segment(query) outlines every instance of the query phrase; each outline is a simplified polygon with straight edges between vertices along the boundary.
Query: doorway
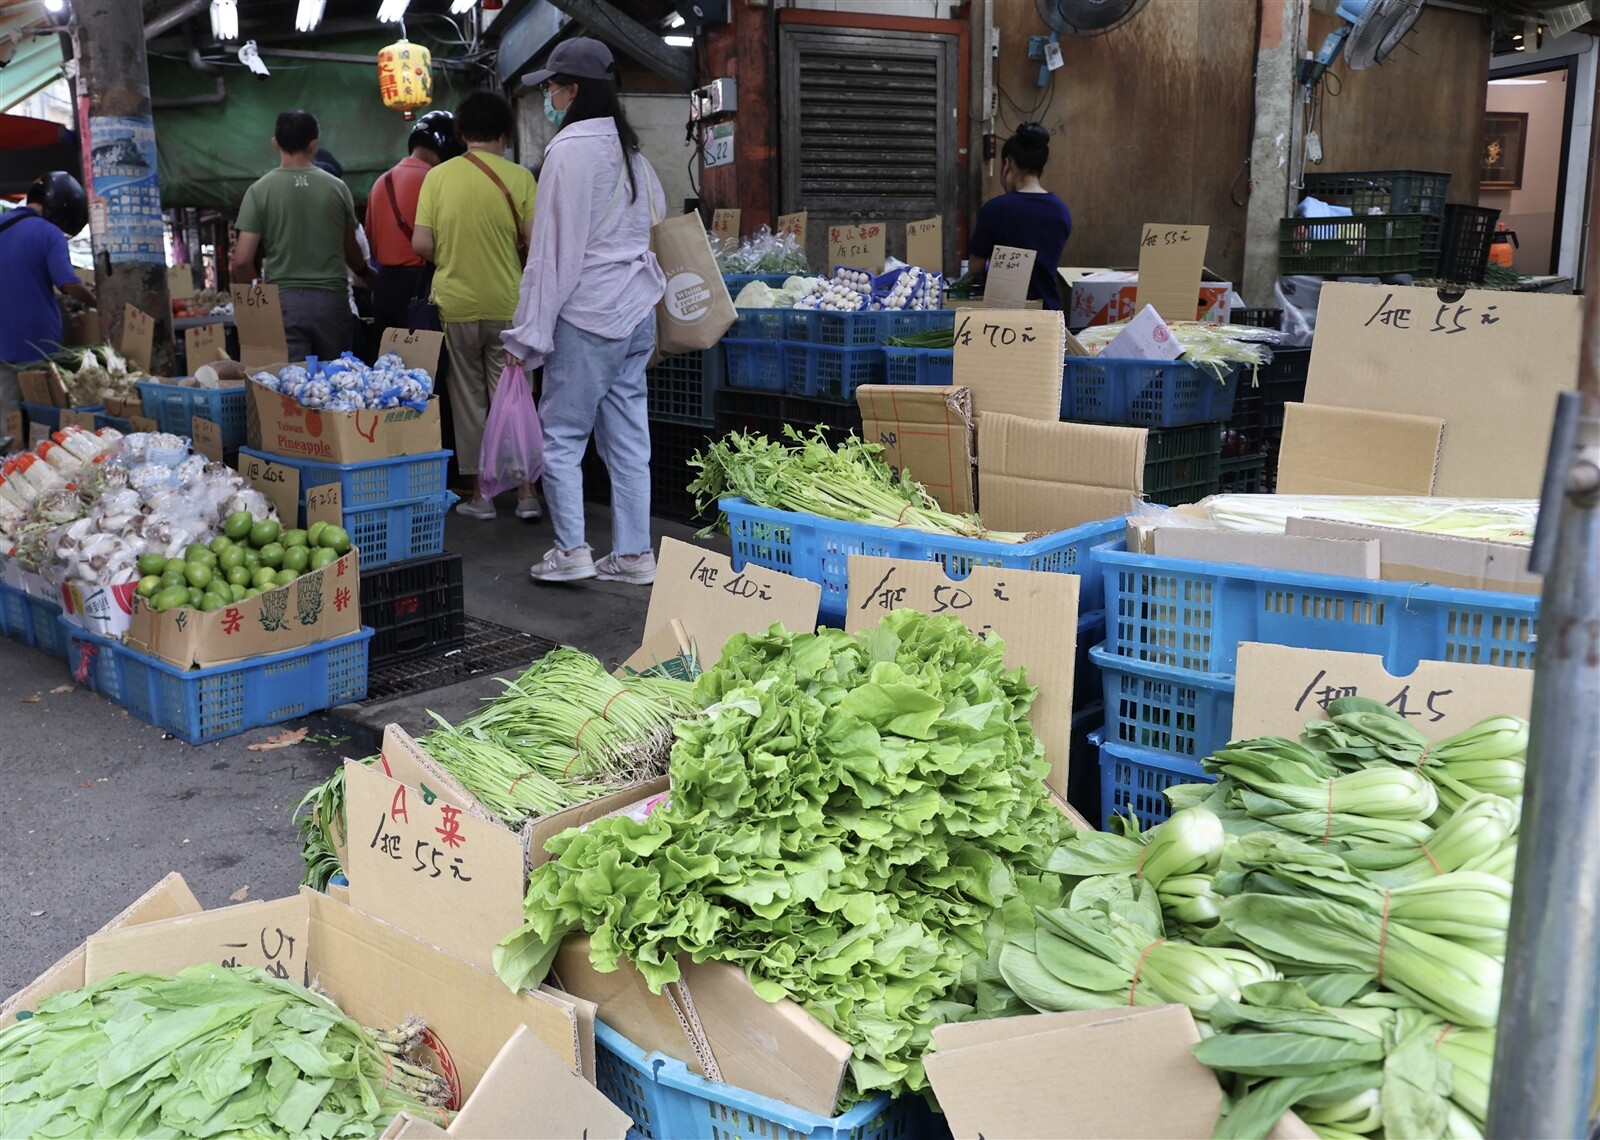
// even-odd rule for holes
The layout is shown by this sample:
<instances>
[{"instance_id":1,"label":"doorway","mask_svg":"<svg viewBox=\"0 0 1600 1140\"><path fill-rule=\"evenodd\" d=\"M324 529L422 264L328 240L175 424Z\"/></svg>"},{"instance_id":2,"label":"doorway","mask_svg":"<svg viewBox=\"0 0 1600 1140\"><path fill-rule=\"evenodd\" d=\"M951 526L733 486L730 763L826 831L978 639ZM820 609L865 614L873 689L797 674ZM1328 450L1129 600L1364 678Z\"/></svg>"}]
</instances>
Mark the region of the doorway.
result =
<instances>
[{"instance_id":1,"label":"doorway","mask_svg":"<svg viewBox=\"0 0 1600 1140\"><path fill-rule=\"evenodd\" d=\"M1500 224L1517 235L1512 267L1522 273L1535 276L1559 273L1574 100L1577 57L1569 56L1492 69L1486 101L1484 150L1481 159L1479 205L1500 210Z\"/></svg>"}]
</instances>

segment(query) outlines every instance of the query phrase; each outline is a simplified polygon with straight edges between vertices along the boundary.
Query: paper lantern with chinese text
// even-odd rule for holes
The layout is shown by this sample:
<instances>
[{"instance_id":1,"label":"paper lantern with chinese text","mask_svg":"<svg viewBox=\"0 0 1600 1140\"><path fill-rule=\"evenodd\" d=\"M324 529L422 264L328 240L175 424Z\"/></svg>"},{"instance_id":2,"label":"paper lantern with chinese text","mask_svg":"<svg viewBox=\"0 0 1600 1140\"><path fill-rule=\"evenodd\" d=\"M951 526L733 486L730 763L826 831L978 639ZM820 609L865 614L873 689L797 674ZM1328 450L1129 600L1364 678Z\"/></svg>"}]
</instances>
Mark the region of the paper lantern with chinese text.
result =
<instances>
[{"instance_id":1,"label":"paper lantern with chinese text","mask_svg":"<svg viewBox=\"0 0 1600 1140\"><path fill-rule=\"evenodd\" d=\"M381 97L386 107L404 112L406 119L410 119L414 112L430 105L432 98L431 52L426 47L401 40L385 47L377 54Z\"/></svg>"}]
</instances>

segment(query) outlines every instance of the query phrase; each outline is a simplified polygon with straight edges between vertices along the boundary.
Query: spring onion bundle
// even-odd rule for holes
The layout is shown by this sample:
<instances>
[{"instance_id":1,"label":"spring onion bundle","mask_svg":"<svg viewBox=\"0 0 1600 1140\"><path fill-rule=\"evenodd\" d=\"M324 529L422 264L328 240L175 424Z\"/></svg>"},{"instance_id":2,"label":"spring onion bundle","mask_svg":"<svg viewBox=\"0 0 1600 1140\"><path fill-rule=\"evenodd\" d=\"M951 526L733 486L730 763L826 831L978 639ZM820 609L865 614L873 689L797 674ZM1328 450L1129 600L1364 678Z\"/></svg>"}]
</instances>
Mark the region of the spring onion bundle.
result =
<instances>
[{"instance_id":1,"label":"spring onion bundle","mask_svg":"<svg viewBox=\"0 0 1600 1140\"><path fill-rule=\"evenodd\" d=\"M987 531L976 518L942 511L934 497L904 472L896 473L881 459L882 447L852 437L836 448L828 443L821 428L808 436L786 426L789 445L758 435L734 432L713 443L689 462L702 473L689 486L702 510L725 496L738 496L760 507L811 514L837 520L979 538L1005 543L1020 543L1030 537L1024 533Z\"/></svg>"},{"instance_id":2,"label":"spring onion bundle","mask_svg":"<svg viewBox=\"0 0 1600 1140\"><path fill-rule=\"evenodd\" d=\"M1223 379L1232 364L1246 364L1255 367L1270 362L1273 353L1267 343L1282 341L1284 335L1271 329L1191 321L1168 322L1176 341L1183 348L1182 360L1207 370ZM1093 354L1100 352L1122 332L1127 322L1090 326L1075 334L1080 343Z\"/></svg>"},{"instance_id":3,"label":"spring onion bundle","mask_svg":"<svg viewBox=\"0 0 1600 1140\"><path fill-rule=\"evenodd\" d=\"M414 1018L392 1033L375 1034L354 1022L324 997L258 969L200 965L169 976L123 973L44 1000L35 1015L0 1030L0 1135L17 1137L87 1135L107 1136L345 1138L378 1136L401 1111L446 1123L440 1111L451 1095L444 1078L407 1058L420 1042L423 1024Z\"/></svg>"}]
</instances>

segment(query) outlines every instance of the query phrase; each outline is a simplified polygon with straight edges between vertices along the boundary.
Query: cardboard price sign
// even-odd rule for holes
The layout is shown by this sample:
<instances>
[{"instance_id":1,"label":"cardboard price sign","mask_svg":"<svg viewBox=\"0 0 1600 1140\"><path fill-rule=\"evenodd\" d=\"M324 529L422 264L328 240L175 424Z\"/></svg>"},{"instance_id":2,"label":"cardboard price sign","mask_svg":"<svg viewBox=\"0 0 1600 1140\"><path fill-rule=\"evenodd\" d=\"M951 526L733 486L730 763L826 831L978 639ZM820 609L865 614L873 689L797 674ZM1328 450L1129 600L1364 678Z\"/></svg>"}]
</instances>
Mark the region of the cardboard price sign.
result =
<instances>
[{"instance_id":1,"label":"cardboard price sign","mask_svg":"<svg viewBox=\"0 0 1600 1140\"><path fill-rule=\"evenodd\" d=\"M930 615L953 615L977 635L997 634L1004 641L1006 666L1024 668L1039 694L1029 715L1052 769L1049 784L1066 795L1080 579L1072 575L976 566L964 580L951 580L939 563L852 555L849 560L849 591L845 627L850 633L875 626L885 613L900 609L914 609Z\"/></svg>"},{"instance_id":2,"label":"cardboard price sign","mask_svg":"<svg viewBox=\"0 0 1600 1140\"><path fill-rule=\"evenodd\" d=\"M1059 421L1064 353L1065 323L1059 310L963 310L958 313L954 338L953 383L971 388L975 414L995 412L1051 421Z\"/></svg>"},{"instance_id":3,"label":"cardboard price sign","mask_svg":"<svg viewBox=\"0 0 1600 1140\"><path fill-rule=\"evenodd\" d=\"M862 223L855 225L832 225L829 229L827 266L832 267L841 265L868 270L875 274L881 272L886 258L886 228L880 223Z\"/></svg>"},{"instance_id":4,"label":"cardboard price sign","mask_svg":"<svg viewBox=\"0 0 1600 1140\"><path fill-rule=\"evenodd\" d=\"M911 265L933 272L942 271L943 266L944 248L941 218L936 217L906 223L906 261Z\"/></svg>"},{"instance_id":5,"label":"cardboard price sign","mask_svg":"<svg viewBox=\"0 0 1600 1140\"><path fill-rule=\"evenodd\" d=\"M1004 246L995 246L990 256L983 300L988 308L1022 308L1027 301L1033 268L1037 255L1035 250Z\"/></svg>"},{"instance_id":6,"label":"cardboard price sign","mask_svg":"<svg viewBox=\"0 0 1600 1140\"><path fill-rule=\"evenodd\" d=\"M320 521L332 526L342 526L342 486L338 483L330 483L307 488L305 502L306 517L305 522L308 528Z\"/></svg>"},{"instance_id":7,"label":"cardboard price sign","mask_svg":"<svg viewBox=\"0 0 1600 1140\"><path fill-rule=\"evenodd\" d=\"M124 308L121 348L122 355L142 370L149 373L155 328L154 318L128 303Z\"/></svg>"},{"instance_id":8,"label":"cardboard price sign","mask_svg":"<svg viewBox=\"0 0 1600 1140\"><path fill-rule=\"evenodd\" d=\"M214 462L223 462L223 450L219 424L204 417L194 416L191 420L191 435L194 449Z\"/></svg>"},{"instance_id":9,"label":"cardboard price sign","mask_svg":"<svg viewBox=\"0 0 1600 1140\"><path fill-rule=\"evenodd\" d=\"M821 588L818 584L752 565L735 572L728 556L670 538L662 539L657 577L650 598L644 629L649 636L677 618L687 621L703 661L715 662L727 640L738 632L757 633L780 621L789 630L809 632L815 628Z\"/></svg>"},{"instance_id":10,"label":"cardboard price sign","mask_svg":"<svg viewBox=\"0 0 1600 1140\"><path fill-rule=\"evenodd\" d=\"M1209 228L1205 226L1146 224L1141 234L1136 306L1152 305L1165 320L1192 321L1196 312Z\"/></svg>"},{"instance_id":11,"label":"cardboard price sign","mask_svg":"<svg viewBox=\"0 0 1600 1140\"><path fill-rule=\"evenodd\" d=\"M251 368L284 363L288 358L288 349L278 287L270 284L253 283L249 285L232 285L231 291L234 307L234 318L239 337L241 362Z\"/></svg>"},{"instance_id":12,"label":"cardboard price sign","mask_svg":"<svg viewBox=\"0 0 1600 1140\"><path fill-rule=\"evenodd\" d=\"M20 450L24 433L24 424L22 415L20 411L9 411L5 416L4 431L9 440L8 451L13 452Z\"/></svg>"},{"instance_id":13,"label":"cardboard price sign","mask_svg":"<svg viewBox=\"0 0 1600 1140\"><path fill-rule=\"evenodd\" d=\"M187 367L191 375L198 366L226 358L223 328L220 324L208 324L184 330L184 339Z\"/></svg>"},{"instance_id":14,"label":"cardboard price sign","mask_svg":"<svg viewBox=\"0 0 1600 1140\"><path fill-rule=\"evenodd\" d=\"M77 411L70 409L62 409L60 415L60 423L62 428L75 427L88 431L95 431L95 413L86 411Z\"/></svg>"},{"instance_id":15,"label":"cardboard price sign","mask_svg":"<svg viewBox=\"0 0 1600 1140\"><path fill-rule=\"evenodd\" d=\"M196 289L192 269L188 264L168 267L167 274L169 293L173 299L190 299L195 295Z\"/></svg>"},{"instance_id":16,"label":"cardboard price sign","mask_svg":"<svg viewBox=\"0 0 1600 1140\"><path fill-rule=\"evenodd\" d=\"M240 906L230 906L164 922L133 925L111 933L91 935L86 941L85 980L88 984L122 971L163 973L169 971L174 944L180 942L192 963L209 962L228 967L257 967L278 978L305 984L308 967L310 914L301 898L292 897Z\"/></svg>"},{"instance_id":17,"label":"cardboard price sign","mask_svg":"<svg viewBox=\"0 0 1600 1140\"><path fill-rule=\"evenodd\" d=\"M391 353L398 355L408 368L418 368L424 370L432 377L437 376L439 363L444 344L444 334L437 331L390 328L385 331L380 341L379 356Z\"/></svg>"},{"instance_id":18,"label":"cardboard price sign","mask_svg":"<svg viewBox=\"0 0 1600 1140\"><path fill-rule=\"evenodd\" d=\"M296 468L271 462L257 456L240 455L239 472L249 483L264 494L273 504L285 529L293 529L299 517L299 472Z\"/></svg>"},{"instance_id":19,"label":"cardboard price sign","mask_svg":"<svg viewBox=\"0 0 1600 1140\"><path fill-rule=\"evenodd\" d=\"M782 234L791 234L802 246L806 243L808 223L808 211L800 211L779 216L777 222L777 233Z\"/></svg>"},{"instance_id":20,"label":"cardboard price sign","mask_svg":"<svg viewBox=\"0 0 1600 1140\"><path fill-rule=\"evenodd\" d=\"M726 248L737 246L741 233L740 229L741 209L718 209L713 212L711 227L711 234Z\"/></svg>"},{"instance_id":21,"label":"cardboard price sign","mask_svg":"<svg viewBox=\"0 0 1600 1140\"><path fill-rule=\"evenodd\" d=\"M129 419L132 432L157 432L161 430L158 422L154 419L140 415L131 415Z\"/></svg>"}]
</instances>

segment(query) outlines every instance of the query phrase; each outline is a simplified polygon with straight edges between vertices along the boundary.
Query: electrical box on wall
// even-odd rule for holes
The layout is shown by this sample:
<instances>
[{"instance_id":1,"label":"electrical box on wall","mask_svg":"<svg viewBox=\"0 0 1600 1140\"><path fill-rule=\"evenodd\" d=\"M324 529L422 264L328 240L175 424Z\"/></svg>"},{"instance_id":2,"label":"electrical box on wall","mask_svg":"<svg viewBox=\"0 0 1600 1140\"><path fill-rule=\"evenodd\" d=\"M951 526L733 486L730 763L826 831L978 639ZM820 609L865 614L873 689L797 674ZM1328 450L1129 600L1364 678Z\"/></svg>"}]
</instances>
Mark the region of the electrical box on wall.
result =
<instances>
[{"instance_id":1,"label":"electrical box on wall","mask_svg":"<svg viewBox=\"0 0 1600 1140\"><path fill-rule=\"evenodd\" d=\"M690 92L692 120L699 121L735 112L737 108L737 81L732 78L720 78Z\"/></svg>"}]
</instances>

